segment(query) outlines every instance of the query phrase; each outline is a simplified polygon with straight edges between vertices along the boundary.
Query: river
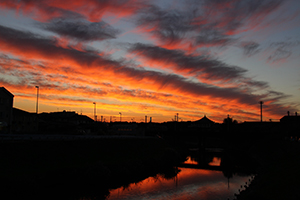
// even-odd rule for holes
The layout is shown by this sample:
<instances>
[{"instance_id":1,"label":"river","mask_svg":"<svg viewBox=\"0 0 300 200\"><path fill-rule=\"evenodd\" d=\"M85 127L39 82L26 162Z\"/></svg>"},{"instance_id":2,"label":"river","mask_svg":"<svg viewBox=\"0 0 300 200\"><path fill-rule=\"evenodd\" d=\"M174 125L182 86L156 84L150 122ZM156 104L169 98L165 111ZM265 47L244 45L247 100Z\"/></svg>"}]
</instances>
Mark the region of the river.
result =
<instances>
[{"instance_id":1,"label":"river","mask_svg":"<svg viewBox=\"0 0 300 200\"><path fill-rule=\"evenodd\" d=\"M137 183L132 183L125 187L121 187L116 189L110 190L110 193L106 200L124 200L122 199L139 200L143 199L148 200L152 199L159 200L167 199L176 200L199 200L197 199L206 200L221 200L234 199L234 194L245 188L244 187L245 183L252 179L252 176L246 175L240 175L234 174L227 178L222 171L207 169L201 169L193 168L193 163L195 167L197 167L197 163L189 158L186 163L191 167L185 168L179 167L177 175L173 177L169 178L159 174L154 177L150 177ZM208 164L211 166L219 166L221 159L216 157Z\"/></svg>"}]
</instances>

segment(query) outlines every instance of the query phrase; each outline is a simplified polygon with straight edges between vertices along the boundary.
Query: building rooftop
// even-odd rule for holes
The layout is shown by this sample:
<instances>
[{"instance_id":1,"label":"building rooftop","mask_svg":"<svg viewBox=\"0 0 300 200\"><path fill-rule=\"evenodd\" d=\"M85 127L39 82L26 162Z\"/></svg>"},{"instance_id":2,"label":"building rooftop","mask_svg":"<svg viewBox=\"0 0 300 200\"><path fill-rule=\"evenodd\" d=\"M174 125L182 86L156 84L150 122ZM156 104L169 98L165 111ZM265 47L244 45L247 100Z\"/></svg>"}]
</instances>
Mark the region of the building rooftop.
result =
<instances>
[{"instance_id":1,"label":"building rooftop","mask_svg":"<svg viewBox=\"0 0 300 200\"><path fill-rule=\"evenodd\" d=\"M0 87L0 91L5 93L13 97L15 96L4 87Z\"/></svg>"}]
</instances>

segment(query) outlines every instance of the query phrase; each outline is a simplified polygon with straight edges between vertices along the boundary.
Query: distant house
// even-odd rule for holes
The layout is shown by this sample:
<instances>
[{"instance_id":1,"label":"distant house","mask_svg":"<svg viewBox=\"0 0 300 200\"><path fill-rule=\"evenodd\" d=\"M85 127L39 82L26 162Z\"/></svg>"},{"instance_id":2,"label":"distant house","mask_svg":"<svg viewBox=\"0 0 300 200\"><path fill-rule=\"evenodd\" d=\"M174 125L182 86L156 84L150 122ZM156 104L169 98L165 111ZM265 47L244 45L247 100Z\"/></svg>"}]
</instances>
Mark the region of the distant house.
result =
<instances>
[{"instance_id":1,"label":"distant house","mask_svg":"<svg viewBox=\"0 0 300 200\"><path fill-rule=\"evenodd\" d=\"M12 120L13 116L12 115L13 101L14 95L8 91L8 90L3 87L0 87L0 132L3 133L10 133L11 131Z\"/></svg>"},{"instance_id":2,"label":"distant house","mask_svg":"<svg viewBox=\"0 0 300 200\"><path fill-rule=\"evenodd\" d=\"M67 111L63 110L65 111L59 112L43 113L39 114L39 118L43 120L49 121L56 122L68 123L76 125L81 124L85 124L94 122L92 119L84 115L79 115L74 111Z\"/></svg>"},{"instance_id":3,"label":"distant house","mask_svg":"<svg viewBox=\"0 0 300 200\"><path fill-rule=\"evenodd\" d=\"M63 112L59 112L43 113L39 114L39 124L40 128L39 129L41 133L54 134L85 134L90 132L91 128L90 124L94 123L94 120L84 115L78 115L76 112L72 111L61 111Z\"/></svg>"},{"instance_id":4,"label":"distant house","mask_svg":"<svg viewBox=\"0 0 300 200\"><path fill-rule=\"evenodd\" d=\"M12 128L12 132L15 133L34 133L38 132L38 127L37 114L35 113L30 113L26 111L17 108L13 108L13 115Z\"/></svg>"},{"instance_id":5,"label":"distant house","mask_svg":"<svg viewBox=\"0 0 300 200\"><path fill-rule=\"evenodd\" d=\"M284 133L286 134L284 135L290 137L295 137L300 138L300 131L299 133L300 127L300 116L295 111L295 115L290 115L289 111L288 113L289 114L285 116L280 119L280 123Z\"/></svg>"},{"instance_id":6,"label":"distant house","mask_svg":"<svg viewBox=\"0 0 300 200\"><path fill-rule=\"evenodd\" d=\"M288 115L281 118L280 121L282 123L290 123L288 124L295 123L300 124L300 117L297 113L296 111L295 115L290 115L288 112Z\"/></svg>"}]
</instances>

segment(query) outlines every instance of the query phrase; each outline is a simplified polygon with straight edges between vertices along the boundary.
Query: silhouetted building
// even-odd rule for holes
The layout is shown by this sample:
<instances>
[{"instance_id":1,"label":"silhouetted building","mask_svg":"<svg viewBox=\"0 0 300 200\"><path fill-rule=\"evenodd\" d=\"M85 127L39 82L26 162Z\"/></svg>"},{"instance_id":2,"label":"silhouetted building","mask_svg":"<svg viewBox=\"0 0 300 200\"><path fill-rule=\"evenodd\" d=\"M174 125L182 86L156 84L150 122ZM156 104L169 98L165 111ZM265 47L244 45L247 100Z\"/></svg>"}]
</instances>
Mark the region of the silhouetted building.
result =
<instances>
[{"instance_id":1,"label":"silhouetted building","mask_svg":"<svg viewBox=\"0 0 300 200\"><path fill-rule=\"evenodd\" d=\"M85 124L94 122L92 119L84 115L79 115L74 111L65 111L65 110L61 112L57 112L43 113L39 114L39 118L43 120L50 121L58 122L69 123L76 125L81 124Z\"/></svg>"},{"instance_id":2,"label":"silhouetted building","mask_svg":"<svg viewBox=\"0 0 300 200\"><path fill-rule=\"evenodd\" d=\"M15 133L37 133L38 131L38 127L37 114L35 113L30 113L26 111L17 108L13 108L13 115L12 128L12 132Z\"/></svg>"},{"instance_id":3,"label":"silhouetted building","mask_svg":"<svg viewBox=\"0 0 300 200\"><path fill-rule=\"evenodd\" d=\"M297 113L296 111L295 114L296 115L289 115L289 112L288 115L281 118L280 121L282 123L288 123L292 124L295 123L300 124L300 117Z\"/></svg>"},{"instance_id":4,"label":"silhouetted building","mask_svg":"<svg viewBox=\"0 0 300 200\"><path fill-rule=\"evenodd\" d=\"M89 134L94 127L90 126L95 122L92 119L84 115L79 115L75 112L69 111L65 111L61 112L43 113L42 113L38 115L39 119L39 130L41 133L54 134Z\"/></svg>"},{"instance_id":5,"label":"silhouetted building","mask_svg":"<svg viewBox=\"0 0 300 200\"><path fill-rule=\"evenodd\" d=\"M290 115L288 111L288 115L281 118L280 121L283 131L285 135L285 136L290 137L297 137L297 140L300 136L300 131L299 133L300 127L300 116L295 111L295 115Z\"/></svg>"},{"instance_id":6,"label":"silhouetted building","mask_svg":"<svg viewBox=\"0 0 300 200\"><path fill-rule=\"evenodd\" d=\"M13 117L12 115L13 101L14 95L8 91L8 90L3 87L0 87L0 132L5 133L9 133L11 132L12 118Z\"/></svg>"}]
</instances>

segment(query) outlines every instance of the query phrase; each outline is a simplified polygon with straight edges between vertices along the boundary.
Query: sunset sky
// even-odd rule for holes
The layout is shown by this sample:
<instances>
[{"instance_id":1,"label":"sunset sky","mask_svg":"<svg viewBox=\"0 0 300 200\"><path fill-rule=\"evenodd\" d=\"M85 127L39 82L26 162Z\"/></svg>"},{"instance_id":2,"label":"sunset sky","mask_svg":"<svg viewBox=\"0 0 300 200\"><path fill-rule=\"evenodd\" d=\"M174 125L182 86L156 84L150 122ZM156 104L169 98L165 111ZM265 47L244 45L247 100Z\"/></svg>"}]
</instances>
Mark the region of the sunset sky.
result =
<instances>
[{"instance_id":1,"label":"sunset sky","mask_svg":"<svg viewBox=\"0 0 300 200\"><path fill-rule=\"evenodd\" d=\"M264 121L278 120L289 111L293 113L300 110L300 0L155 0L149 1L133 0L0 0L0 84L14 94L14 107L35 113L37 90L34 86L39 86L39 112L75 111L93 118L95 101L99 120L102 115L106 121L119 119L119 113L122 113L122 120L139 122L144 121L144 116L152 117L153 122L171 121L178 112L180 121L197 120L205 115L216 122L221 122L228 114L238 121L260 121L260 108L259 101L264 101L263 108Z\"/></svg>"}]
</instances>

